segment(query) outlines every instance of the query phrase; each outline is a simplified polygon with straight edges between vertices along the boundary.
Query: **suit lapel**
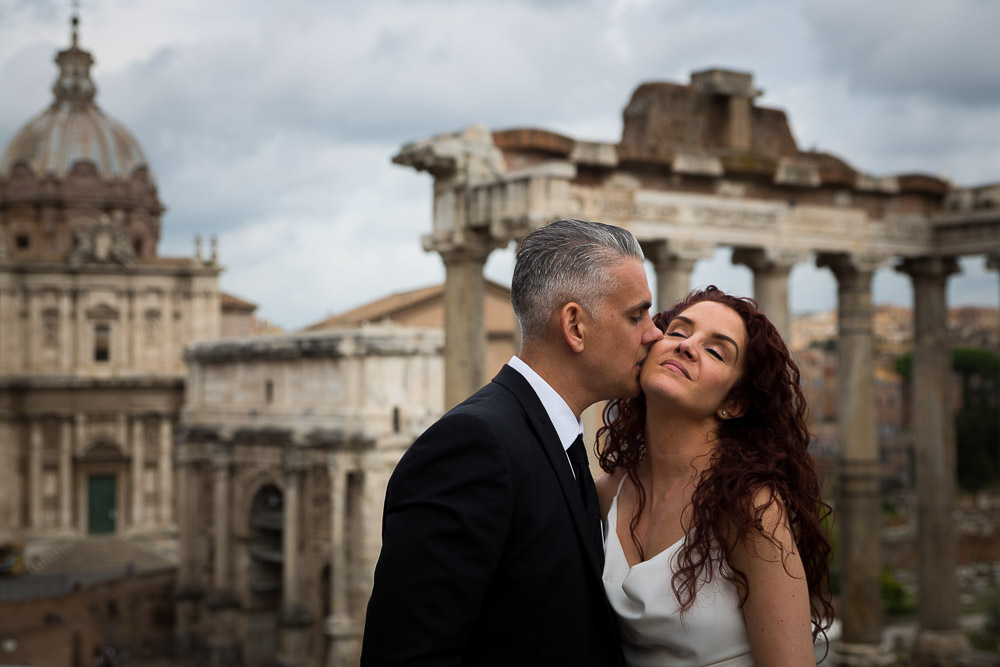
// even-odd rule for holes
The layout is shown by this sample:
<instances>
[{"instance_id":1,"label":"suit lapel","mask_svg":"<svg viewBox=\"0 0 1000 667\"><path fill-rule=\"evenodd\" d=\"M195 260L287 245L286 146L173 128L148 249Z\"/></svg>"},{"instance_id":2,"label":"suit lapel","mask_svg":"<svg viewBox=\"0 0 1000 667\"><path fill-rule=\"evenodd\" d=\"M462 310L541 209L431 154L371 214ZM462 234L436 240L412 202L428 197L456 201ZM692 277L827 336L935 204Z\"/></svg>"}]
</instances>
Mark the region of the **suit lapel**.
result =
<instances>
[{"instance_id":1,"label":"suit lapel","mask_svg":"<svg viewBox=\"0 0 1000 667\"><path fill-rule=\"evenodd\" d=\"M560 487L581 543L588 556L595 574L602 577L600 555L594 540L590 535L589 525L578 484L572 473L569 461L551 421L541 402L528 382L521 374L506 364L492 380L513 393L521 404L539 444L547 458Z\"/></svg>"}]
</instances>

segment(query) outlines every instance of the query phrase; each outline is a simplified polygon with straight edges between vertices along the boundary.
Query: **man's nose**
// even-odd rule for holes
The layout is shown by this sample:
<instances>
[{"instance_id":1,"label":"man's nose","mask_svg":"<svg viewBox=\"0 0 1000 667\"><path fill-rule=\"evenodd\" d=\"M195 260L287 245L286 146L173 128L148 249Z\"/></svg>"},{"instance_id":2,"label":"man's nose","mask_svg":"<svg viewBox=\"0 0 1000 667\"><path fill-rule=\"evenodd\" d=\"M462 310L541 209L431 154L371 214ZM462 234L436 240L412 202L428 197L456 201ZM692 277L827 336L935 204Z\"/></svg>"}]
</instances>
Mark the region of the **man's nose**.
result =
<instances>
[{"instance_id":1,"label":"man's nose","mask_svg":"<svg viewBox=\"0 0 1000 667\"><path fill-rule=\"evenodd\" d=\"M643 344L647 346L652 344L662 339L663 337L663 332L653 324L651 319L647 318L647 329L643 337Z\"/></svg>"}]
</instances>

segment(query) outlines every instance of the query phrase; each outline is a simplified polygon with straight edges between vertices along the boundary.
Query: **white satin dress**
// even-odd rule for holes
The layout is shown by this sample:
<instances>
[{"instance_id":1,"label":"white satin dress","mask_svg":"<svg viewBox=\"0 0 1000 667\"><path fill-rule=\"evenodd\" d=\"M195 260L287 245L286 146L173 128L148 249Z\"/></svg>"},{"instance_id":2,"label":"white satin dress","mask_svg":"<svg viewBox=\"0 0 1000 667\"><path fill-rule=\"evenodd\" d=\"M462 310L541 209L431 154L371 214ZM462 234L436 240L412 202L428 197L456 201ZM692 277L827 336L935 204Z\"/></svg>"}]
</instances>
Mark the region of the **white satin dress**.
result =
<instances>
[{"instance_id":1,"label":"white satin dress","mask_svg":"<svg viewBox=\"0 0 1000 667\"><path fill-rule=\"evenodd\" d=\"M630 568L617 535L617 501L622 485L627 477L623 477L608 513L605 563L603 578L606 593L619 621L626 664L631 667L753 667L746 626L735 585L718 576L701 586L692 607L681 616L678 602L671 587L671 579L683 538L655 556Z\"/></svg>"}]
</instances>

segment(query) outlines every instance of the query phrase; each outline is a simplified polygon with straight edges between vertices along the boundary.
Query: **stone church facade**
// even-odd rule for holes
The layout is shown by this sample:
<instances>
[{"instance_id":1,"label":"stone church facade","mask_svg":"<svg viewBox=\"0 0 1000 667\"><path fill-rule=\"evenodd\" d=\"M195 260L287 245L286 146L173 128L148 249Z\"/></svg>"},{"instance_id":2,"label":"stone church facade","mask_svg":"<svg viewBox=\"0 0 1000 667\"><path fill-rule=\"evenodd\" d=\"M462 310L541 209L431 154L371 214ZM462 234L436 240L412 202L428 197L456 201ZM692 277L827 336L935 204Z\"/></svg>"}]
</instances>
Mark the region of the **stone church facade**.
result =
<instances>
[{"instance_id":1,"label":"stone church facade","mask_svg":"<svg viewBox=\"0 0 1000 667\"><path fill-rule=\"evenodd\" d=\"M185 388L184 345L219 336L221 313L216 257L171 258L158 255L163 208L149 164L134 136L95 105L96 88L89 74L94 58L79 46L75 18L71 45L56 56L59 72L51 105L16 133L0 158L0 541L25 540L29 552L55 541L100 534L161 535L176 532L174 442Z\"/></svg>"}]
</instances>

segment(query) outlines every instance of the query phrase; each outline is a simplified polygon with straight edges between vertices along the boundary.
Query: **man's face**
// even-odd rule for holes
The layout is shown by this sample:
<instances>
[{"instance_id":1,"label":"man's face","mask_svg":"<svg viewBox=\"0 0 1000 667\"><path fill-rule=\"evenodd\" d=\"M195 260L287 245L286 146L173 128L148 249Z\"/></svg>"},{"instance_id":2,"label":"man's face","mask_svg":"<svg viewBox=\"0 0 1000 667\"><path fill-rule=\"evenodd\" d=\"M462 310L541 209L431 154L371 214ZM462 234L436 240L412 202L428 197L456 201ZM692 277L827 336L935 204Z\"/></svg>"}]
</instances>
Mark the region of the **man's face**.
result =
<instances>
[{"instance_id":1,"label":"man's face","mask_svg":"<svg viewBox=\"0 0 1000 667\"><path fill-rule=\"evenodd\" d=\"M591 318L592 328L585 342L584 352L587 356L592 374L591 383L599 400L638 395L640 389L638 379L642 364L652 343L662 338L662 334L650 318L651 296L642 262L638 259L629 258L609 270L614 287L603 300L595 305Z\"/></svg>"}]
</instances>

